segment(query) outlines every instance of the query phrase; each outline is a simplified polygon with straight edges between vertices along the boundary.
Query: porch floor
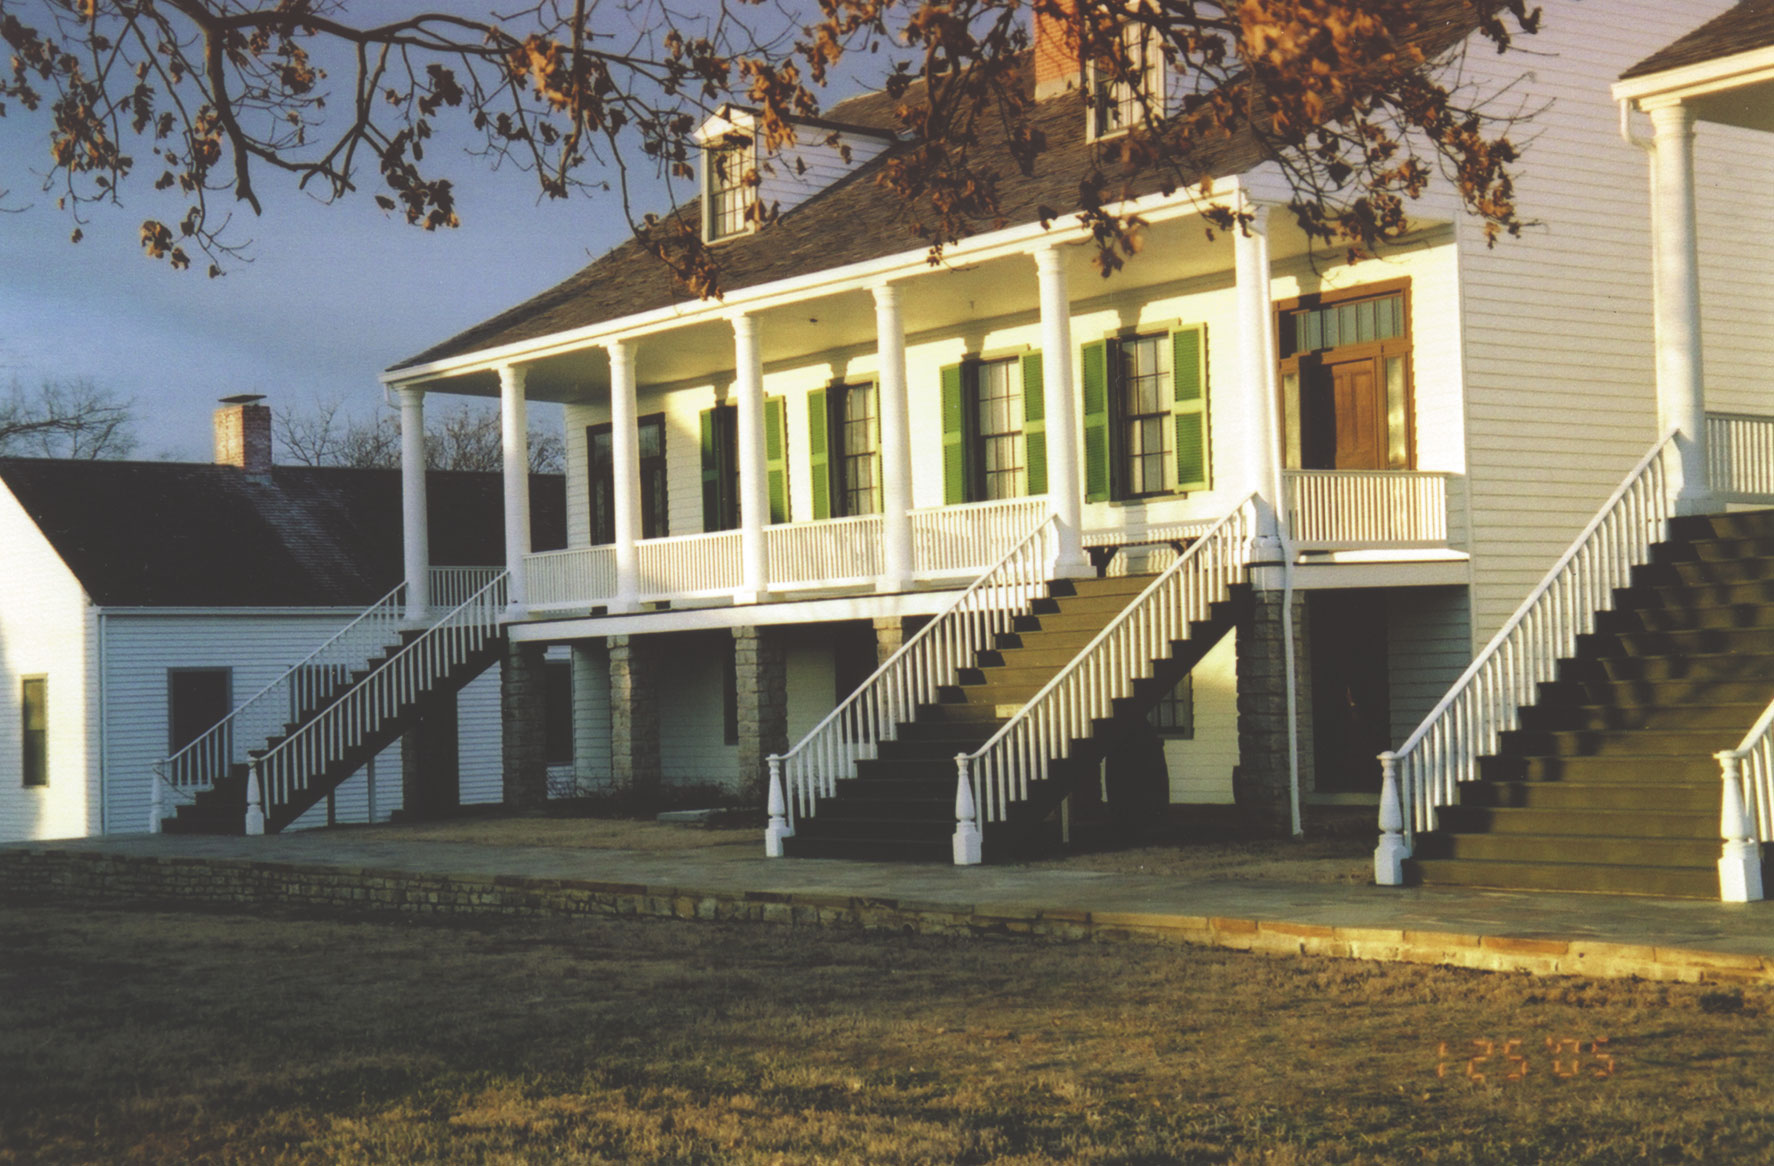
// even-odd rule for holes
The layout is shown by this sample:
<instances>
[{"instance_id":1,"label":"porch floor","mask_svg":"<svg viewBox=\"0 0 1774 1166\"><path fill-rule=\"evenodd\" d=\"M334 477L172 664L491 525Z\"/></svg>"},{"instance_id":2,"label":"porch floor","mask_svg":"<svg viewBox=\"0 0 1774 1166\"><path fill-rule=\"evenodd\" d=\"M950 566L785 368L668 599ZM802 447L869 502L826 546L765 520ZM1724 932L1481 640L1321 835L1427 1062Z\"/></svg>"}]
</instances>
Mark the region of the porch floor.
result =
<instances>
[{"instance_id":1,"label":"porch floor","mask_svg":"<svg viewBox=\"0 0 1774 1166\"><path fill-rule=\"evenodd\" d=\"M1560 974L1774 982L1774 902L1735 905L1693 900L1432 887L1398 888L1270 880L1230 881L1044 865L952 867L830 860L767 860L759 837L749 845L697 843L691 830L684 849L590 848L425 838L422 830L393 826L309 831L262 837L146 835L0 845L0 894L50 886L87 897L144 897L139 889L164 876L168 899L202 883L169 872L208 863L251 873L274 902L298 902L305 880L277 876L313 872L336 887L342 876L383 887L424 886L424 895L396 895L392 909L508 913L560 911L721 918L954 933L1022 933L1072 939L1154 938L1221 947ZM138 877L117 878L119 867L134 868ZM328 902L354 899L334 889Z\"/></svg>"}]
</instances>

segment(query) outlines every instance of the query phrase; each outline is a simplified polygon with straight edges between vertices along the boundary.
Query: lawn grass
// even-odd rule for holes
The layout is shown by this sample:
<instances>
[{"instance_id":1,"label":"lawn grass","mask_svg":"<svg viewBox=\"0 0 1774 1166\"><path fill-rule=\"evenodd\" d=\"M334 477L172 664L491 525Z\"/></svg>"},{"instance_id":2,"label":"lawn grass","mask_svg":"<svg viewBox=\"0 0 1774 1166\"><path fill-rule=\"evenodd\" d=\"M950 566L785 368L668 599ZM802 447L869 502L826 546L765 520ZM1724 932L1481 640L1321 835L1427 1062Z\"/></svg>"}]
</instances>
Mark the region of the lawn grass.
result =
<instances>
[{"instance_id":1,"label":"lawn grass","mask_svg":"<svg viewBox=\"0 0 1774 1166\"><path fill-rule=\"evenodd\" d=\"M1774 991L1521 976L1136 944L1090 945L875 935L670 921L432 922L111 910L0 902L0 1163L574 1163L705 1162L1762 1163L1774 1156L1774 1065L1767 1028ZM1508 1038L1517 1038L1526 1076L1509 1081ZM1474 1038L1494 1043L1471 1079Z\"/></svg>"}]
</instances>

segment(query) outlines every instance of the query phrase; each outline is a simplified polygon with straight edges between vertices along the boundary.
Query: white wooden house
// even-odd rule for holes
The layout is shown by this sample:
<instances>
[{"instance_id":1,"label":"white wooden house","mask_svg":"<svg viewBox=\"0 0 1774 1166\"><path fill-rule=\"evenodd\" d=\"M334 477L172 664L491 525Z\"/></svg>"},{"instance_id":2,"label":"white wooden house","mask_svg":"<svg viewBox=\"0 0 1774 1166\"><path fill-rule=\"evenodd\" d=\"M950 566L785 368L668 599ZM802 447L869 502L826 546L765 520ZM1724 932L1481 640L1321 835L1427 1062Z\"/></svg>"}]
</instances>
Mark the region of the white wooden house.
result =
<instances>
[{"instance_id":1,"label":"white wooden house","mask_svg":"<svg viewBox=\"0 0 1774 1166\"><path fill-rule=\"evenodd\" d=\"M165 763L340 632L401 580L399 483L396 471L271 466L267 407L237 401L218 410L216 464L0 459L0 724L0 841L144 832L156 803L171 818L189 792L164 788ZM498 676L493 672L470 683L456 702L459 719L441 719L410 739L425 739L430 779L449 783L449 752L456 755L455 789L414 788L415 800L481 802L502 800ZM431 477L438 585L462 590L502 554L497 475L435 472ZM398 741L303 817L301 825L384 818L403 807L403 765ZM560 537L560 479L538 478L538 538ZM250 715L212 738L234 756L255 745ZM293 718L288 691L274 688L264 720L275 727Z\"/></svg>"},{"instance_id":2,"label":"white wooden house","mask_svg":"<svg viewBox=\"0 0 1774 1166\"><path fill-rule=\"evenodd\" d=\"M515 643L571 648L581 780L723 782L770 797L772 852L977 856L1009 852L1064 796L1100 788L1095 762L1149 708L1162 727L1173 804L1236 800L1285 829L1318 801L1381 803L1384 882L1498 752L1528 748L1509 732L1577 735L1546 746L1607 758L1621 712L1588 729L1520 716L1548 683L1609 667L1597 639L1628 631L1598 616L1648 563L1715 553L1729 534L1676 520L1771 496L1768 310L1774 241L1757 212L1774 175L1761 121L1709 96L1704 134L1615 79L1729 5L1720 1L1588 0L1553 4L1526 54L1478 48L1459 62L1460 83L1532 118L1517 200L1534 227L1492 248L1446 189L1415 204L1413 235L1382 257L1349 265L1312 253L1281 208L1289 193L1230 142L1188 194L1138 196L1144 252L1107 280L1094 271L1085 232L1065 217L1043 227L1034 209L1072 189L1096 128L1066 55L1037 49L1031 78L1051 152L1033 178L1006 177L1008 225L949 248L936 267L872 172L894 148L886 96L840 102L800 147L762 159L742 108L705 126L704 198L687 212L719 250L727 292L718 302L686 297L636 243L619 246L567 282L384 373L415 434L429 393L499 396L507 422L506 515L524 514L523 421L529 399L563 403L569 432L567 549L548 553L508 539L506 629ZM1743 721L1677 745L1713 777L1639 809L1700 836L1647 840L1644 822L1590 806L1556 825L1474 801L1462 829L1531 838L1514 858L1469 842L1414 855L1427 878L1693 892L1712 872L1720 788L1711 754L1755 720L1746 696ZM425 482L408 460L408 590L423 588ZM1252 231L1209 234L1204 204L1252 212ZM753 168L780 216L759 229L744 212ZM1384 789L1377 752L1403 743ZM853 151L847 163L824 139L833 126ZM1747 596L1709 599L1730 617Z\"/></svg>"}]
</instances>

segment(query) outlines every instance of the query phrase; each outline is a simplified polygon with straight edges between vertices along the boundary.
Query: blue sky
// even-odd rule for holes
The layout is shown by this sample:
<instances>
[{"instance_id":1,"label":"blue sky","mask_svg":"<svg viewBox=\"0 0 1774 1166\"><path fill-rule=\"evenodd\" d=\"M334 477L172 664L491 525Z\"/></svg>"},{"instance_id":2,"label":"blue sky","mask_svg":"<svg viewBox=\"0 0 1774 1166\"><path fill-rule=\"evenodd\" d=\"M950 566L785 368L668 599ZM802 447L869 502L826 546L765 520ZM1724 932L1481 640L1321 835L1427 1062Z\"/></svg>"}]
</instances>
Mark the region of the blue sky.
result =
<instances>
[{"instance_id":1,"label":"blue sky","mask_svg":"<svg viewBox=\"0 0 1774 1166\"><path fill-rule=\"evenodd\" d=\"M92 207L81 244L67 241L74 223L41 188L48 122L14 106L0 124L0 207L20 213L0 213L0 390L16 379L29 387L46 378L87 378L135 403L141 444L135 456L204 460L210 456L209 418L217 398L241 392L263 392L274 409L301 410L318 401L341 400L360 418L382 406L376 375L383 368L560 281L627 235L626 222L613 198L540 201L531 177L511 170L494 174L475 158L451 157L440 169L456 182L461 228L427 234L374 207L374 166L363 176L361 192L329 207L295 191L283 176L259 169L262 218L240 203L234 235L253 240L250 263L233 263L225 277L211 281L199 270L179 272L142 256L138 231L145 218L177 222L183 207L140 182L126 189L124 205ZM395 8L388 0L363 9L383 18ZM438 142L429 155L442 162L447 144Z\"/></svg>"}]
</instances>

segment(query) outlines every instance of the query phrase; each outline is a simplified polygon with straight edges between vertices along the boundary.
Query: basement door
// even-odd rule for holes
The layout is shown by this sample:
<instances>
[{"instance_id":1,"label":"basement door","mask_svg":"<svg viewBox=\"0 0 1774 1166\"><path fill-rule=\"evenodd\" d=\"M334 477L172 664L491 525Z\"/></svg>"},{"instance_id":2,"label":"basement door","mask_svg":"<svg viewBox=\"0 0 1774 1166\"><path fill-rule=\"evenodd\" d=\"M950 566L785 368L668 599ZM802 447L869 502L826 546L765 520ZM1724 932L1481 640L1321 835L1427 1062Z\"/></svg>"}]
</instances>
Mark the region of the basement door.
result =
<instances>
[{"instance_id":1,"label":"basement door","mask_svg":"<svg viewBox=\"0 0 1774 1166\"><path fill-rule=\"evenodd\" d=\"M1315 591L1308 596L1311 663L1315 787L1319 793L1378 793L1380 786L1379 752L1391 747L1386 594L1379 590Z\"/></svg>"}]
</instances>

